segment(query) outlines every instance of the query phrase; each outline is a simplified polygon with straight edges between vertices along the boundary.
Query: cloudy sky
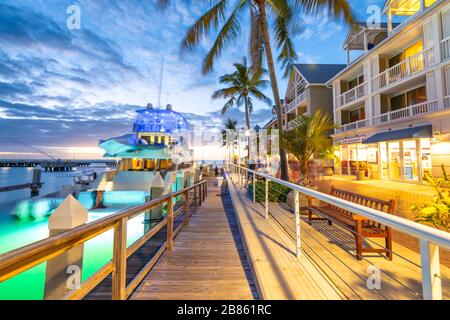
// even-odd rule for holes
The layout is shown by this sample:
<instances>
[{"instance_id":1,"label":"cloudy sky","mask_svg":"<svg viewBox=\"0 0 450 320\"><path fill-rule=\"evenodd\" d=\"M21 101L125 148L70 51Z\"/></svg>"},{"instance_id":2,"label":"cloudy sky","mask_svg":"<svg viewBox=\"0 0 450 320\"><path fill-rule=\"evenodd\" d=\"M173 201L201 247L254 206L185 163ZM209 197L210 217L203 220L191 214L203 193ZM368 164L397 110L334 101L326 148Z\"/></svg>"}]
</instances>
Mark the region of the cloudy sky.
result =
<instances>
[{"instance_id":1,"label":"cloudy sky","mask_svg":"<svg viewBox=\"0 0 450 320\"><path fill-rule=\"evenodd\" d=\"M242 36L226 50L209 76L202 76L200 71L202 58L211 44L211 38L205 39L196 51L180 56L179 49L184 32L207 8L202 1L176 0L168 10L160 11L153 0L81 0L77 1L55 0L0 0L0 158L37 157L34 147L61 158L90 158L102 156L97 147L98 140L130 132L135 110L151 102L157 105L161 62L164 56L164 68L161 100L163 105L171 103L177 111L183 112L190 121L219 128L224 120L218 112L224 101L211 101L211 92L219 87L217 81L219 75L231 71L232 63L240 60L247 51L248 31L246 27L247 17L242 17ZM294 37L299 63L345 63L345 52L341 49L348 28L321 16L313 18L299 14L297 18L301 29ZM365 20L367 7L373 4L382 6L385 0L351 0L354 10L359 20ZM68 7L75 4L81 9L81 29L67 28ZM271 116L270 107L257 103L251 124L264 124ZM229 115L243 122L242 111L235 110ZM287 80L279 79L283 97Z\"/></svg>"}]
</instances>

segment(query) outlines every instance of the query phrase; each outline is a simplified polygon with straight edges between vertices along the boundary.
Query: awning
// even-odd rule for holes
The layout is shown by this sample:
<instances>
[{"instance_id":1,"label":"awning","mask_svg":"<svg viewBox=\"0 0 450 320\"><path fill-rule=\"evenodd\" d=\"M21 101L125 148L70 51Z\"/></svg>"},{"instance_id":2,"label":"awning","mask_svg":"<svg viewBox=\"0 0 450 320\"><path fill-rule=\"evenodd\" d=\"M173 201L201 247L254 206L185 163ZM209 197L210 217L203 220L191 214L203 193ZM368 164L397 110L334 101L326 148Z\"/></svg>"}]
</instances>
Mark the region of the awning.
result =
<instances>
[{"instance_id":1,"label":"awning","mask_svg":"<svg viewBox=\"0 0 450 320\"><path fill-rule=\"evenodd\" d=\"M386 141L400 140L405 139L428 138L432 137L432 125L425 125L423 126L415 127L398 130L395 130L378 133L374 135L363 141L363 144L369 144L381 142Z\"/></svg>"}]
</instances>

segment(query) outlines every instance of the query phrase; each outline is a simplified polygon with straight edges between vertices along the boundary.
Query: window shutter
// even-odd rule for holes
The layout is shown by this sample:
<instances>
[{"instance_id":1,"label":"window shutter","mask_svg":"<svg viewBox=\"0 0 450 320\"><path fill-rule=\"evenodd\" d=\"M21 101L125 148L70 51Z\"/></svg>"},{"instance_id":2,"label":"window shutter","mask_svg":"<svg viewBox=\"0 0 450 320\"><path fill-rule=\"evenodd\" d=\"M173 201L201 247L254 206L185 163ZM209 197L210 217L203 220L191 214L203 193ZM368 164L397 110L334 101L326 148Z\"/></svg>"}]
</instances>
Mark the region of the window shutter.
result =
<instances>
[{"instance_id":1,"label":"window shutter","mask_svg":"<svg viewBox=\"0 0 450 320\"><path fill-rule=\"evenodd\" d=\"M450 37L450 9L446 9L442 14L442 20L443 38L445 39L449 37Z\"/></svg>"},{"instance_id":2,"label":"window shutter","mask_svg":"<svg viewBox=\"0 0 450 320\"><path fill-rule=\"evenodd\" d=\"M430 20L423 25L424 43L424 48L427 49L428 49L434 46L433 35L432 23Z\"/></svg>"},{"instance_id":3,"label":"window shutter","mask_svg":"<svg viewBox=\"0 0 450 320\"><path fill-rule=\"evenodd\" d=\"M429 101L437 99L436 80L436 75L434 72L427 75L427 95L428 101Z\"/></svg>"},{"instance_id":4,"label":"window shutter","mask_svg":"<svg viewBox=\"0 0 450 320\"><path fill-rule=\"evenodd\" d=\"M450 96L450 66L448 66L445 70L445 75L446 91L446 95L449 96Z\"/></svg>"}]
</instances>

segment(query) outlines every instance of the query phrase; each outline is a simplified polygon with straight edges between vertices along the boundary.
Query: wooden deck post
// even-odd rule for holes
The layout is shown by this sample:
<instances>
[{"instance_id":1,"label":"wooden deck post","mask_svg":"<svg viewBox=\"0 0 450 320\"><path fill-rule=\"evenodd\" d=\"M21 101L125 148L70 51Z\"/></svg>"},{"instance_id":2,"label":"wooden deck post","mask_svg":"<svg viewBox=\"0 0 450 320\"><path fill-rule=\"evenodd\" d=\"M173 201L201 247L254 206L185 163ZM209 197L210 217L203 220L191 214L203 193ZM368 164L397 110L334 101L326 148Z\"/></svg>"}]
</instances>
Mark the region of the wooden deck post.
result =
<instances>
[{"instance_id":1,"label":"wooden deck post","mask_svg":"<svg viewBox=\"0 0 450 320\"><path fill-rule=\"evenodd\" d=\"M127 217L120 219L120 221L114 225L114 237L113 260L113 266L114 270L112 274L112 300L126 300L126 269L127 249L126 245L127 233Z\"/></svg>"},{"instance_id":2,"label":"wooden deck post","mask_svg":"<svg viewBox=\"0 0 450 320\"><path fill-rule=\"evenodd\" d=\"M197 204L197 187L194 187L193 190L194 190L194 194L193 201L196 206Z\"/></svg>"},{"instance_id":3,"label":"wooden deck post","mask_svg":"<svg viewBox=\"0 0 450 320\"><path fill-rule=\"evenodd\" d=\"M269 179L266 178L265 183L265 218L268 219L269 217Z\"/></svg>"},{"instance_id":4,"label":"wooden deck post","mask_svg":"<svg viewBox=\"0 0 450 320\"><path fill-rule=\"evenodd\" d=\"M199 204L201 207L202 203L202 184L199 184L198 189L199 187L198 195L199 193Z\"/></svg>"},{"instance_id":5,"label":"wooden deck post","mask_svg":"<svg viewBox=\"0 0 450 320\"><path fill-rule=\"evenodd\" d=\"M185 221L185 225L189 225L190 214L189 209L189 190L187 190L184 195L184 203Z\"/></svg>"},{"instance_id":6,"label":"wooden deck post","mask_svg":"<svg viewBox=\"0 0 450 320\"><path fill-rule=\"evenodd\" d=\"M253 203L256 203L256 176L254 172L253 174L253 179L252 183L253 189Z\"/></svg>"},{"instance_id":7,"label":"wooden deck post","mask_svg":"<svg viewBox=\"0 0 450 320\"><path fill-rule=\"evenodd\" d=\"M295 210L294 208L295 213L296 239L296 256L300 258L301 252L301 239L300 218L300 207L299 209L300 203L300 196L299 191L295 190L294 191L294 202Z\"/></svg>"},{"instance_id":8,"label":"wooden deck post","mask_svg":"<svg viewBox=\"0 0 450 320\"><path fill-rule=\"evenodd\" d=\"M420 242L421 266L422 276L422 282L423 300L442 300L442 289L440 268L439 253L439 248L437 245L433 244L426 240L421 239Z\"/></svg>"},{"instance_id":9,"label":"wooden deck post","mask_svg":"<svg viewBox=\"0 0 450 320\"><path fill-rule=\"evenodd\" d=\"M171 196L168 200L167 220L167 248L169 251L173 250L173 229L174 219L173 204L173 200Z\"/></svg>"},{"instance_id":10,"label":"wooden deck post","mask_svg":"<svg viewBox=\"0 0 450 320\"><path fill-rule=\"evenodd\" d=\"M44 300L53 300L60 299L77 286L81 285L83 261L84 242L63 253L47 261L45 275ZM70 230L86 223L88 219L88 213L81 203L70 194L50 217L48 221L49 236L54 236L68 230ZM76 281L69 284L71 278ZM70 269L74 271L69 273Z\"/></svg>"}]
</instances>

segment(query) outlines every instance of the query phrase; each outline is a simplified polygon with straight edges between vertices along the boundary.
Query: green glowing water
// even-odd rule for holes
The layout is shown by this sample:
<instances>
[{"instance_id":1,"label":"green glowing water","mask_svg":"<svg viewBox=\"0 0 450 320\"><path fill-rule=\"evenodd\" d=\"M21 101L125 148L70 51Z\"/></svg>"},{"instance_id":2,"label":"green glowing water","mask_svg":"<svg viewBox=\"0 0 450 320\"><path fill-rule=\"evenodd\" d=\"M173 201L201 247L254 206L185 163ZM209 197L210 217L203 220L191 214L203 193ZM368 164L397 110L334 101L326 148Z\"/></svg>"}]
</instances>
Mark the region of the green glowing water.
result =
<instances>
[{"instance_id":1,"label":"green glowing water","mask_svg":"<svg viewBox=\"0 0 450 320\"><path fill-rule=\"evenodd\" d=\"M44 295L45 273L46 263L43 263L23 273L0 284L0 300L20 299L35 300L42 300ZM8 224L4 223L0 226L0 253L4 253L14 249L25 245L48 237L47 223L47 219L43 219L39 221L12 221ZM82 272L84 281L112 258L113 231L111 230L85 243ZM134 218L128 222L127 235L127 244L129 245L143 235L144 229L143 222L144 218L143 214ZM89 212L89 222L110 214L119 209L112 209L93 212Z\"/></svg>"}]
</instances>

